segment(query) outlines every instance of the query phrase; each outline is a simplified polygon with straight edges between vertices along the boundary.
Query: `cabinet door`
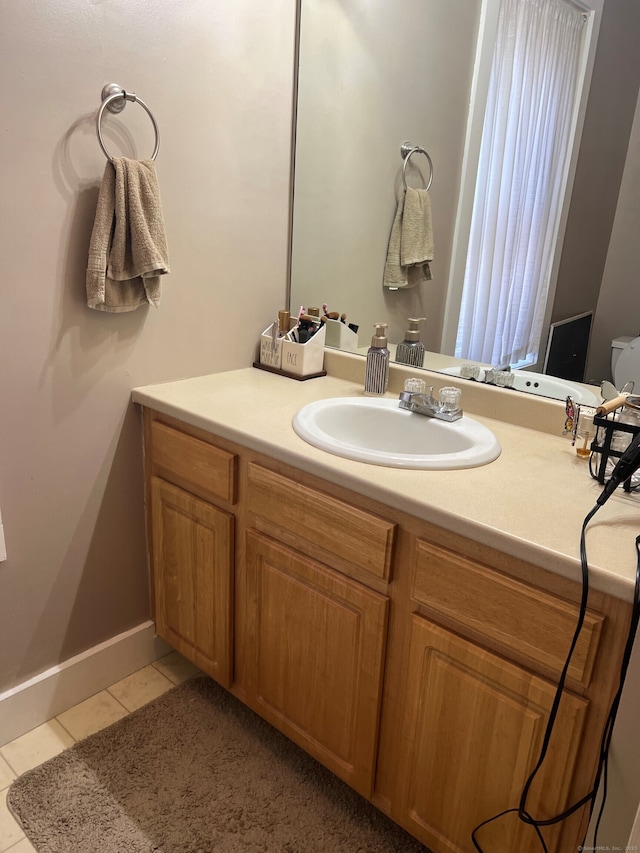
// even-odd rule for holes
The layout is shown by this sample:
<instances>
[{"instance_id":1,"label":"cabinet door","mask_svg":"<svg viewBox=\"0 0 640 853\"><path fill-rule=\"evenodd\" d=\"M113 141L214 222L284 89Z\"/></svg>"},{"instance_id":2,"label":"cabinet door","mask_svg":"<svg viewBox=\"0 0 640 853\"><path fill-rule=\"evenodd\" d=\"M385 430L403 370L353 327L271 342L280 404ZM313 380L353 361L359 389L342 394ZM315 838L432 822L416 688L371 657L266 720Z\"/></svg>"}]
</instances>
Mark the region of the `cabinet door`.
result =
<instances>
[{"instance_id":1,"label":"cabinet door","mask_svg":"<svg viewBox=\"0 0 640 853\"><path fill-rule=\"evenodd\" d=\"M227 688L231 683L232 659L231 631L233 528L233 516L154 476L151 485L152 515L153 573L155 597L155 616L158 633L182 654Z\"/></svg>"},{"instance_id":2,"label":"cabinet door","mask_svg":"<svg viewBox=\"0 0 640 853\"><path fill-rule=\"evenodd\" d=\"M552 684L426 620L413 615L399 779L402 792L398 820L436 853L474 853L471 832L479 823L509 808L517 807L524 783L537 761L555 689ZM549 751L527 803L529 813L540 819L555 815L565 807L588 702L571 694L564 694ZM533 827L525 826L514 813L480 830L477 837L482 849L491 853L539 853L540 845ZM556 849L558 829L542 830L550 851Z\"/></svg>"},{"instance_id":3,"label":"cabinet door","mask_svg":"<svg viewBox=\"0 0 640 853\"><path fill-rule=\"evenodd\" d=\"M261 715L362 794L370 796L373 784L387 621L388 598L254 531L247 531L247 701Z\"/></svg>"}]
</instances>

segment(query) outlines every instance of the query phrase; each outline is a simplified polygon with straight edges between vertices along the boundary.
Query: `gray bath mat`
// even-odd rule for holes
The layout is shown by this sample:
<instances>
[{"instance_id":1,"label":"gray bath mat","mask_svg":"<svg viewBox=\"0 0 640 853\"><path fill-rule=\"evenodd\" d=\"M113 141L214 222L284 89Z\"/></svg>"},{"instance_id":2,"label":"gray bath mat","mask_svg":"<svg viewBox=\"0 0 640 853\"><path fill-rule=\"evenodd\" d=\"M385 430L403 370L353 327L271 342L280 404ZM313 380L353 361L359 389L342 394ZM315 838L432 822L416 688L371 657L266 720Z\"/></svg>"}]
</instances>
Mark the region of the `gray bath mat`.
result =
<instances>
[{"instance_id":1,"label":"gray bath mat","mask_svg":"<svg viewBox=\"0 0 640 853\"><path fill-rule=\"evenodd\" d=\"M39 853L282 853L425 853L426 849L210 679L200 677L187 682L17 779L9 789L8 805Z\"/></svg>"}]
</instances>

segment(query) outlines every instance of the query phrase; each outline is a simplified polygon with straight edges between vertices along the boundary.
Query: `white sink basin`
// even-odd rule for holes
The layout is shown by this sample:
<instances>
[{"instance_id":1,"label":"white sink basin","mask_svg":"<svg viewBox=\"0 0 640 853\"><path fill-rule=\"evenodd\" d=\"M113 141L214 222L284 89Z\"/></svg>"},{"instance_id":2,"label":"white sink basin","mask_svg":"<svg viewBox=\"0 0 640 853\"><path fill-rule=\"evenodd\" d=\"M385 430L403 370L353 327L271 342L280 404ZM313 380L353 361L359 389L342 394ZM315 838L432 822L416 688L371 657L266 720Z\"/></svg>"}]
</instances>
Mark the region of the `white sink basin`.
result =
<instances>
[{"instance_id":1,"label":"white sink basin","mask_svg":"<svg viewBox=\"0 0 640 853\"><path fill-rule=\"evenodd\" d=\"M451 423L400 409L396 398L352 398L346 397L319 400L306 405L293 417L293 428L300 437L317 448L339 456L383 466L418 469L454 469L475 467L489 463L499 456L501 447L497 439L489 429L466 415Z\"/></svg>"}]
</instances>

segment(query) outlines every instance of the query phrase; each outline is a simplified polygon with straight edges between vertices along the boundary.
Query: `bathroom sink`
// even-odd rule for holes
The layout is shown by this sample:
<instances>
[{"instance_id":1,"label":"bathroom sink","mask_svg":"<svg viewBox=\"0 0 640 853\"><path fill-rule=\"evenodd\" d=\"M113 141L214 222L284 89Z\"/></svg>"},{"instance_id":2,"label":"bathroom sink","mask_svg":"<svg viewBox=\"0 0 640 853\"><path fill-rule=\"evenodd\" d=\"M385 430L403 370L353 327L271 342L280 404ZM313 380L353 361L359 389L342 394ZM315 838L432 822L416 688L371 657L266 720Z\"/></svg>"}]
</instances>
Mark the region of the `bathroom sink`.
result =
<instances>
[{"instance_id":1,"label":"bathroom sink","mask_svg":"<svg viewBox=\"0 0 640 853\"><path fill-rule=\"evenodd\" d=\"M313 446L335 455L382 466L417 469L454 469L476 467L493 461L500 455L501 447L497 439L488 428L466 415L451 423L407 411L399 408L398 399L346 397L319 400L308 404L299 410L293 419L293 428L299 436Z\"/></svg>"}]
</instances>

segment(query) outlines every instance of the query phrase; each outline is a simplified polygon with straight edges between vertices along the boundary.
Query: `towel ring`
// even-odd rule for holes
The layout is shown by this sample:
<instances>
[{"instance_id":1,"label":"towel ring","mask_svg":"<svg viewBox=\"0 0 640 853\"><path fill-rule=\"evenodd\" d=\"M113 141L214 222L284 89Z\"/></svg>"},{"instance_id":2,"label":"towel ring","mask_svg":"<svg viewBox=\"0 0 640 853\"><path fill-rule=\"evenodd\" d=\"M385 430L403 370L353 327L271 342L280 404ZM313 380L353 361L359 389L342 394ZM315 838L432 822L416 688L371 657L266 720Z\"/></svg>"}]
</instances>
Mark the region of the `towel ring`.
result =
<instances>
[{"instance_id":1,"label":"towel ring","mask_svg":"<svg viewBox=\"0 0 640 853\"><path fill-rule=\"evenodd\" d=\"M131 101L137 103L146 111L153 125L155 136L155 146L150 159L155 161L157 157L160 143L158 126L154 117L147 105L134 93L127 92L117 84L107 84L102 91L102 103L97 116L97 134L100 147L108 160L112 161L113 157L109 153L106 148L102 137L101 126L102 119L105 109L109 109L109 111L116 114L122 111L126 105L126 101Z\"/></svg>"},{"instance_id":2,"label":"towel ring","mask_svg":"<svg viewBox=\"0 0 640 853\"><path fill-rule=\"evenodd\" d=\"M427 151L421 147L412 145L411 143L406 142L401 145L401 155L404 160L402 174L405 191L408 187L406 180L406 171L407 165L411 157L415 153L420 153L426 155L430 169L430 173L427 185L424 189L428 191L432 185L433 177L433 163Z\"/></svg>"}]
</instances>

